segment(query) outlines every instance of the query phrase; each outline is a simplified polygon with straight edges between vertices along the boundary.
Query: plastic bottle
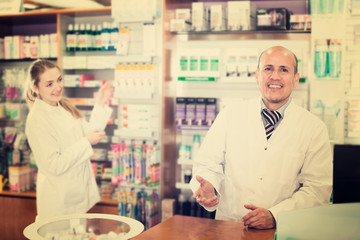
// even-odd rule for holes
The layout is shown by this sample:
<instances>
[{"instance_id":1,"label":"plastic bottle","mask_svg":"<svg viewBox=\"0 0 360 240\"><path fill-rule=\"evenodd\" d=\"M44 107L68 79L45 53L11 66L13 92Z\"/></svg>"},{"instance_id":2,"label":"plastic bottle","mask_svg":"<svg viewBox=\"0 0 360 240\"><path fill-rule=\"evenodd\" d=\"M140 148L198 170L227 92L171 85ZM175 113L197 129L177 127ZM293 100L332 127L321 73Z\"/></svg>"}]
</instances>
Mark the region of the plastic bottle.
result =
<instances>
[{"instance_id":1,"label":"plastic bottle","mask_svg":"<svg viewBox=\"0 0 360 240\"><path fill-rule=\"evenodd\" d=\"M108 25L108 24L109 23L105 22L104 21L103 26L101 33L101 37L102 41L101 50L105 51L109 50L110 36L110 31Z\"/></svg>"},{"instance_id":2,"label":"plastic bottle","mask_svg":"<svg viewBox=\"0 0 360 240\"><path fill-rule=\"evenodd\" d=\"M341 44L339 40L335 39L331 39L330 41L328 57L329 69L329 77L334 78L338 78L340 74L341 68L341 58L342 54L341 49Z\"/></svg>"},{"instance_id":3,"label":"plastic bottle","mask_svg":"<svg viewBox=\"0 0 360 240\"><path fill-rule=\"evenodd\" d=\"M76 40L77 42L76 35L76 34L74 30L73 24L69 24L68 27L68 29L66 33L66 51L75 51L76 45Z\"/></svg>"},{"instance_id":4,"label":"plastic bottle","mask_svg":"<svg viewBox=\"0 0 360 240\"><path fill-rule=\"evenodd\" d=\"M321 78L326 77L328 69L327 66L328 65L327 63L328 51L327 40L316 40L315 45L315 63L314 61L315 67L314 65L315 73L316 77Z\"/></svg>"},{"instance_id":5,"label":"plastic bottle","mask_svg":"<svg viewBox=\"0 0 360 240\"><path fill-rule=\"evenodd\" d=\"M119 40L119 28L117 23L113 21L111 29L110 38L109 50L114 51L116 51Z\"/></svg>"},{"instance_id":6,"label":"plastic bottle","mask_svg":"<svg viewBox=\"0 0 360 240\"><path fill-rule=\"evenodd\" d=\"M30 58L30 38L29 36L25 36L24 38L23 47L23 58L26 59Z\"/></svg>"},{"instance_id":7,"label":"plastic bottle","mask_svg":"<svg viewBox=\"0 0 360 240\"><path fill-rule=\"evenodd\" d=\"M98 51L100 51L102 46L102 35L101 37L102 28L100 24L98 24L97 27L95 34L95 49L93 50Z\"/></svg>"},{"instance_id":8,"label":"plastic bottle","mask_svg":"<svg viewBox=\"0 0 360 240\"><path fill-rule=\"evenodd\" d=\"M198 151L200 147L200 135L196 134L194 135L193 136L193 141L191 149L192 152L191 153L192 160L193 159L195 158Z\"/></svg>"},{"instance_id":9,"label":"plastic bottle","mask_svg":"<svg viewBox=\"0 0 360 240\"><path fill-rule=\"evenodd\" d=\"M75 51L79 51L80 50L79 41L79 33L80 35L79 30L79 26L80 25L76 24L74 26L74 33L76 37L75 44Z\"/></svg>"},{"instance_id":10,"label":"plastic bottle","mask_svg":"<svg viewBox=\"0 0 360 240\"><path fill-rule=\"evenodd\" d=\"M96 33L97 33L96 29L96 25L92 25L91 30L91 38L90 36L91 44L91 51L95 51L96 49Z\"/></svg>"},{"instance_id":11,"label":"plastic bottle","mask_svg":"<svg viewBox=\"0 0 360 240\"><path fill-rule=\"evenodd\" d=\"M86 33L85 26L86 25L82 24L81 23L78 37L78 42L79 50L82 51L86 51L87 49L87 38Z\"/></svg>"},{"instance_id":12,"label":"plastic bottle","mask_svg":"<svg viewBox=\"0 0 360 240\"><path fill-rule=\"evenodd\" d=\"M86 38L86 49L87 51L91 51L93 50L92 45L92 39L93 35L91 27L92 26L88 23L87 25L86 23L86 28L85 32Z\"/></svg>"}]
</instances>

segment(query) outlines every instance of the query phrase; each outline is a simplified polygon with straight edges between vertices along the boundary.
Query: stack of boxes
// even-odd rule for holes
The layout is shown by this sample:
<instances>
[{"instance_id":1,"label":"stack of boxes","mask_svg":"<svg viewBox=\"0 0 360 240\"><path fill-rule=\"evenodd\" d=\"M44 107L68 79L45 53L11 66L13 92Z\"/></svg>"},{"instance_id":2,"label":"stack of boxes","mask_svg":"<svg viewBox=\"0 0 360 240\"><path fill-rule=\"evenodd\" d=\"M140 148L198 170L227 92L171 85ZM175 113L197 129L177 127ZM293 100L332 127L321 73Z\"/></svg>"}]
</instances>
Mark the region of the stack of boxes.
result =
<instances>
[{"instance_id":1,"label":"stack of boxes","mask_svg":"<svg viewBox=\"0 0 360 240\"><path fill-rule=\"evenodd\" d=\"M36 171L36 168L31 167L28 163L27 165L19 166L9 166L9 181L10 191L15 192L22 192L30 190L34 185L35 184L34 179L34 175Z\"/></svg>"},{"instance_id":2,"label":"stack of boxes","mask_svg":"<svg viewBox=\"0 0 360 240\"><path fill-rule=\"evenodd\" d=\"M170 30L173 32L183 32L192 31L196 32L217 31L234 31L269 30L291 30L311 30L310 15L295 15L289 19L292 13L285 8L271 8L257 9L255 2L251 1L228 1L226 6L226 2L221 4L213 4L208 6L203 2L194 2L191 9L176 9L175 19L171 19L171 25Z\"/></svg>"}]
</instances>

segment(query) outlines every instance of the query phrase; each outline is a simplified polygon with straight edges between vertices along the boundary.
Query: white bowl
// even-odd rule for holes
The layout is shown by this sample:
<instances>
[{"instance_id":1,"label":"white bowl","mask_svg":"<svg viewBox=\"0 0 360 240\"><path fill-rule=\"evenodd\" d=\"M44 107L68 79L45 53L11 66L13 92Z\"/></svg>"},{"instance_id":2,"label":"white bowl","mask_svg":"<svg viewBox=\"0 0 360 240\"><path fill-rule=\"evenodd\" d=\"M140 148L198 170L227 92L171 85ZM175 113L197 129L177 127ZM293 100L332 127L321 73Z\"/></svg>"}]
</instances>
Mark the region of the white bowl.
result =
<instances>
[{"instance_id":1,"label":"white bowl","mask_svg":"<svg viewBox=\"0 0 360 240\"><path fill-rule=\"evenodd\" d=\"M82 240L90 239L90 236L95 236L97 240L129 239L141 233L145 229L142 223L134 219L117 215L105 214L73 214L43 219L33 223L26 227L23 232L25 237L34 240L46 240L50 239L55 240L77 239Z\"/></svg>"}]
</instances>

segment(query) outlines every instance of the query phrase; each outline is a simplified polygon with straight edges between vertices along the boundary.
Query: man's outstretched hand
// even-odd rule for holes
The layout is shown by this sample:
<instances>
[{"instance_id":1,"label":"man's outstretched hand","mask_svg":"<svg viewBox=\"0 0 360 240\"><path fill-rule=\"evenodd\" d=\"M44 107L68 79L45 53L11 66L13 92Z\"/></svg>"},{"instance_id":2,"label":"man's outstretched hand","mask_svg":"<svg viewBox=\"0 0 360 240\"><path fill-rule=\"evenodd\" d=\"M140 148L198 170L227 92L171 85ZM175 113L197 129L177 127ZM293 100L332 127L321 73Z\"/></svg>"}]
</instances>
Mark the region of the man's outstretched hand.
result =
<instances>
[{"instance_id":1,"label":"man's outstretched hand","mask_svg":"<svg viewBox=\"0 0 360 240\"><path fill-rule=\"evenodd\" d=\"M219 203L218 200L215 190L212 184L200 176L196 176L196 180L200 183L200 186L197 191L193 194L193 198L195 198L197 202L205 207L212 207L218 204Z\"/></svg>"}]
</instances>

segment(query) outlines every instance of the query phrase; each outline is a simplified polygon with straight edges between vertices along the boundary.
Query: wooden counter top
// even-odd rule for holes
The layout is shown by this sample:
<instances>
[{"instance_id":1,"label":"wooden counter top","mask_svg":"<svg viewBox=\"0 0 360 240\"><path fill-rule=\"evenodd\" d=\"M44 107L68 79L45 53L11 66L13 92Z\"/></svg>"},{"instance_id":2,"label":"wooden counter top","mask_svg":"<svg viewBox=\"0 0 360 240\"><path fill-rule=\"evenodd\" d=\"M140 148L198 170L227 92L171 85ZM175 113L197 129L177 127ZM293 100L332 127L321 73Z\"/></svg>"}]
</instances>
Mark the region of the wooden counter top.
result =
<instances>
[{"instance_id":1,"label":"wooden counter top","mask_svg":"<svg viewBox=\"0 0 360 240\"><path fill-rule=\"evenodd\" d=\"M225 239L248 240L273 240L274 238L275 229L264 230L246 229L241 222L236 222L216 220L204 218L200 218L176 215L163 222L145 231L131 240L166 240L170 239L175 240L191 239L198 240L214 240Z\"/></svg>"}]
</instances>

